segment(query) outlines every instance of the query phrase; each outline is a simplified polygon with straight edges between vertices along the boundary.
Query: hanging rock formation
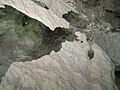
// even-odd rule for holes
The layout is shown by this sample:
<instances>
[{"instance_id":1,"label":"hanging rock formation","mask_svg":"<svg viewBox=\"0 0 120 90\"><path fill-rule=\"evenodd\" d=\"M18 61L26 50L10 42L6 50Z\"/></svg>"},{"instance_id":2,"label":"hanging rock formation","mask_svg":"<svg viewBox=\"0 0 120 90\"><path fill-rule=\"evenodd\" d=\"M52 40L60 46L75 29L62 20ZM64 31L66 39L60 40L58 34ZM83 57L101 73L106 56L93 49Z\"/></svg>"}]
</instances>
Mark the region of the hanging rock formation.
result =
<instances>
[{"instance_id":1,"label":"hanging rock formation","mask_svg":"<svg viewBox=\"0 0 120 90\"><path fill-rule=\"evenodd\" d=\"M67 13L69 11L74 10L74 11L76 10L72 7L71 7L68 5L62 0L57 0L49 2L50 3L52 3L52 5L49 10L47 10L39 5L35 3L31 0L27 0L27 2L24 0L6 0L8 1L4 0L0 0L0 4L2 5L6 5L11 6L16 9L32 18L36 19L41 22L47 26L52 30L53 30L57 27L62 27L69 28L69 23L62 18L62 14Z\"/></svg>"}]
</instances>

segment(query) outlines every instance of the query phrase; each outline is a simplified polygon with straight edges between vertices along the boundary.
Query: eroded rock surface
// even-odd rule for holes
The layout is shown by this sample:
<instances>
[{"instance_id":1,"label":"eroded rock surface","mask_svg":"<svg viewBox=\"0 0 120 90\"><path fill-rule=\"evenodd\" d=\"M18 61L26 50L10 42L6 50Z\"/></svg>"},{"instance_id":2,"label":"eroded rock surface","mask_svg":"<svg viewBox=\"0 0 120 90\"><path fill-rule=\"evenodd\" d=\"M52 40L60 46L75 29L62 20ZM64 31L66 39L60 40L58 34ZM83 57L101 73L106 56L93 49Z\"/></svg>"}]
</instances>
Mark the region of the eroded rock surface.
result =
<instances>
[{"instance_id":1,"label":"eroded rock surface","mask_svg":"<svg viewBox=\"0 0 120 90\"><path fill-rule=\"evenodd\" d=\"M90 42L90 43L94 41L95 42L108 54L110 58L113 62L114 63L116 68L115 70L118 72L120 71L120 44L120 39L119 41L120 35L120 1L118 0L74 0L76 1L75 5L76 4L77 9L79 12L79 14L76 14L72 12L69 12L68 15L66 13L64 16L69 23L70 21L70 25L71 25L77 28L76 30L80 31L86 34L88 42ZM120 73L116 73L119 74L115 76L119 76L120 76ZM119 77L116 79L117 80L119 80ZM116 81L118 82L120 81Z\"/></svg>"},{"instance_id":2,"label":"eroded rock surface","mask_svg":"<svg viewBox=\"0 0 120 90\"><path fill-rule=\"evenodd\" d=\"M120 29L119 31L120 25L120 4L119 0L76 0L76 4L77 8L80 13L79 14L80 19L77 21L77 20L73 22L74 21L71 21L75 27L82 29L81 31L85 32L86 31L90 31L94 32L91 34L94 34L89 37L94 36L93 40L99 45L100 45L109 56L116 66L116 70L119 70L120 64L120 46L119 44L120 42L118 38L120 37ZM79 23L81 22L79 20L81 20L85 23ZM119 30L116 30L117 29Z\"/></svg>"},{"instance_id":3,"label":"eroded rock surface","mask_svg":"<svg viewBox=\"0 0 120 90\"><path fill-rule=\"evenodd\" d=\"M54 0L56 1L51 0L44 2L41 6L41 0L0 0L0 7L5 7L2 5L7 5L12 7L25 14L21 14L14 10L9 8L4 11L0 10L0 43L1 47L0 48L0 73L1 73L0 77L2 77L5 73L7 71L6 75L2 79L2 81L0 86L0 90L28 90L26 89L33 90L33 89L40 90L118 90L114 82L115 81L114 72L114 66L108 57L101 48L93 42L97 40L99 45L103 46L103 41L100 42L100 37L106 36L108 32L112 26L119 25L119 15L114 12L115 16L110 14L112 18L117 17L113 22L107 18L108 14L114 11L114 7L111 7L112 2L109 2L109 0L102 1L98 0ZM73 36L75 31L79 31L86 34L86 38L84 34L78 33L76 34L79 36L78 39L71 39L71 32ZM55 28L60 27L69 28L69 23L70 21L70 33L69 29ZM27 60L32 60L33 57L40 59L35 59L31 62ZM75 6L79 13L75 13ZM107 51L108 46L105 46L105 51ZM44 34L49 37L43 38ZM17 61L27 61L25 62L15 62ZM13 10L15 14L12 17ZM71 42L66 41L68 38ZM116 47L119 43L115 43ZM49 30L56 30L53 32ZM9 71L7 70L10 65ZM114 49L118 51L120 49ZM47 32L42 32L47 30ZM37 21L33 19L39 20ZM70 11L73 10L74 12ZM65 31L68 30L68 32Z\"/></svg>"},{"instance_id":4,"label":"eroded rock surface","mask_svg":"<svg viewBox=\"0 0 120 90\"><path fill-rule=\"evenodd\" d=\"M9 6L6 6L6 8L0 9L0 70L0 80L7 70L8 67L9 69L10 64L16 61L18 62L21 61L28 61L39 58L47 54L47 55L53 50L57 52L58 51L59 51L62 46L61 47L61 43L66 41L66 39L71 39L67 38L71 35L73 35L73 37L77 37L74 34L67 29L57 28L53 31L50 30L50 29L40 22L36 20L31 18L24 14Z\"/></svg>"},{"instance_id":5,"label":"eroded rock surface","mask_svg":"<svg viewBox=\"0 0 120 90\"><path fill-rule=\"evenodd\" d=\"M76 34L79 36L77 41L72 42L68 42L68 41L63 43L62 46L61 50L58 52L51 52L50 55L46 55L40 58L41 59L34 60L30 62L14 62L10 67L8 71L4 77L2 78L2 82L0 86L0 89L3 90L28 90L26 89L32 90L36 89L37 90L117 90L117 88L114 82L114 66L107 55L104 52L98 45L94 44L92 44L92 47L95 53L94 57L90 60L88 56L88 51L90 48L89 44L86 42L86 38L85 35L77 32ZM81 42L82 40L82 44Z\"/></svg>"},{"instance_id":6,"label":"eroded rock surface","mask_svg":"<svg viewBox=\"0 0 120 90\"><path fill-rule=\"evenodd\" d=\"M5 9L0 9L0 80L1 82L1 77L4 76L5 73L9 67L12 62L17 61L32 60L32 56L30 54L31 50L33 50L33 49L37 44L41 45L43 40L43 34L42 30L44 30L40 27L44 26L43 27L45 30L45 26L39 22L30 18L16 10L12 8L7 6Z\"/></svg>"},{"instance_id":7,"label":"eroded rock surface","mask_svg":"<svg viewBox=\"0 0 120 90\"><path fill-rule=\"evenodd\" d=\"M74 10L74 11L76 10L72 7L68 5L62 0L54 0L56 1L52 0L54 1L50 0L52 1L49 0L49 2L45 2L46 4L53 3L50 5L52 5L49 10L47 10L34 2L31 0L27 0L27 2L24 0L6 0L8 1L4 0L1 0L0 2L1 6L2 4L5 5L11 6L19 11L20 11L25 14L32 18L36 19L41 22L47 26L52 30L53 30L57 27L60 27L69 28L69 23L65 20L62 18L62 14L67 13L69 11Z\"/></svg>"}]
</instances>

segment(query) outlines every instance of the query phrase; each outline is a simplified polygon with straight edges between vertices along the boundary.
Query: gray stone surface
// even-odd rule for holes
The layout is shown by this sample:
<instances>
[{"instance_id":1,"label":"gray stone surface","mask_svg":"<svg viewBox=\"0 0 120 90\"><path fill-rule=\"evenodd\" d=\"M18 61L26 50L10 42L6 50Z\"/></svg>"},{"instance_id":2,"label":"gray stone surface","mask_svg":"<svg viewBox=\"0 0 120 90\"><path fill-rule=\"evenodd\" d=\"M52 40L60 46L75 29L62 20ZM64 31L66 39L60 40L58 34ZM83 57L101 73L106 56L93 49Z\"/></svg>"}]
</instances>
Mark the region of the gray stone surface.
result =
<instances>
[{"instance_id":1,"label":"gray stone surface","mask_svg":"<svg viewBox=\"0 0 120 90\"><path fill-rule=\"evenodd\" d=\"M93 48L95 54L93 58L90 60L88 56L88 52L90 48L89 44L86 42L86 38L85 35L78 32L76 34L78 37L78 41L69 42L67 41L63 43L62 42L62 47L60 51L58 52L51 51L50 55L46 55L36 60L34 60L30 62L29 61L25 62L14 62L10 67L6 74L2 79L2 81L0 87L1 90L25 90L27 89L32 90L36 89L37 90L118 90L114 82L114 66L107 55L105 53L99 46L94 43L91 47ZM80 42L83 41L83 43Z\"/></svg>"},{"instance_id":2,"label":"gray stone surface","mask_svg":"<svg viewBox=\"0 0 120 90\"><path fill-rule=\"evenodd\" d=\"M120 69L120 34L118 33L108 33L107 35L103 36L103 37L97 34L96 37L96 44L97 42L100 46L101 47L102 47L105 52L106 50L106 52L109 56L115 65L116 67L116 71L119 71Z\"/></svg>"},{"instance_id":3,"label":"gray stone surface","mask_svg":"<svg viewBox=\"0 0 120 90\"><path fill-rule=\"evenodd\" d=\"M115 81L114 72L114 66L108 57L101 48L93 42L97 42L105 51L109 55L111 59L118 68L119 71L119 42L118 38L120 37L118 33L109 32L111 27L115 27L119 25L119 18L118 13L116 14L116 5L118 0L111 0L111 2L108 0L64 0L49 1L44 3L45 5L49 6L49 9L46 9L33 2L32 0L28 0L27 3L23 0L15 0L17 1L9 0L0 0L0 7L4 8L3 4L11 6L19 11L15 11L9 7L9 8L4 11L0 10L0 54L0 78L4 75L10 65L9 70L3 78L0 86L0 90L25 90L27 89L32 90L36 89L37 90L80 90L118 90L114 82ZM77 33L78 39L75 41L70 42L66 41L66 37L69 37L69 33L60 28L54 29L57 27L66 27L64 28L73 27L69 30L74 34L75 31L79 31L86 34L86 35L79 33ZM43 35L41 31L46 30L55 30L53 33L47 31L46 36L51 37L49 38L45 37L45 44L44 42L40 48L43 39ZM75 11L75 5L79 13L69 12L68 15L64 14L71 10ZM94 52L94 56L93 54L91 59L88 53L92 48ZM36 59L30 62L34 56L34 55L38 55L39 59ZM26 15L18 13L20 11ZM27 61L25 62L15 62L17 61ZM32 18L39 20L37 21L30 18ZM49 4L52 2L52 6ZM62 14L63 16L65 19L62 18ZM70 23L71 26L69 26L69 21ZM28 15L29 17L25 16ZM51 43L48 45L46 44Z\"/></svg>"},{"instance_id":4,"label":"gray stone surface","mask_svg":"<svg viewBox=\"0 0 120 90\"><path fill-rule=\"evenodd\" d=\"M85 24L88 26L80 31L84 32L88 31L93 31L94 33L93 32L94 37L93 40L99 45L100 45L101 49L102 47L103 49L109 56L115 65L116 66L116 70L120 70L120 41L119 37L120 39L120 34L119 32L111 31L112 29L110 28L119 28L120 26L120 16L119 18L120 12L120 5L119 7L120 3L119 0L76 0L77 4L76 2L77 9L78 9L80 13L79 15L86 20L88 24ZM93 35L88 35L88 32L87 35L91 37Z\"/></svg>"}]
</instances>

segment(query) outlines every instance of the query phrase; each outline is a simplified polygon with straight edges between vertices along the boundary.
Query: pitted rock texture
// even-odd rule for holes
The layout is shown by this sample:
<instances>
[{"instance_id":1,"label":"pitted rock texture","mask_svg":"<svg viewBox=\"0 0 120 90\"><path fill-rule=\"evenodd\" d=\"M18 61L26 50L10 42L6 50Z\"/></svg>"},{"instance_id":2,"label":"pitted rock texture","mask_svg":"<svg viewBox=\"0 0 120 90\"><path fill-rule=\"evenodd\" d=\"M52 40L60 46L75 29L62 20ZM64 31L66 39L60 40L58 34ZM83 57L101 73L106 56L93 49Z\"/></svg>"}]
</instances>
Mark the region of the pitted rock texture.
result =
<instances>
[{"instance_id":1,"label":"pitted rock texture","mask_svg":"<svg viewBox=\"0 0 120 90\"><path fill-rule=\"evenodd\" d=\"M89 44L86 42L86 38L85 35L77 32L76 35L79 36L77 41L71 42L69 42L67 41L62 44L62 47L60 51L58 52L51 52L50 55L46 55L40 58L41 59L34 60L30 62L29 61L25 62L15 62L12 64L11 65L8 71L4 77L3 76L2 80L0 87L0 90L28 90L26 89L33 90L80 90L118 90L114 82L114 66L107 55L105 53L98 45L94 44L92 44L92 47L95 53L94 57L90 60L88 57L88 51L90 48ZM82 40L82 44L81 42Z\"/></svg>"}]
</instances>

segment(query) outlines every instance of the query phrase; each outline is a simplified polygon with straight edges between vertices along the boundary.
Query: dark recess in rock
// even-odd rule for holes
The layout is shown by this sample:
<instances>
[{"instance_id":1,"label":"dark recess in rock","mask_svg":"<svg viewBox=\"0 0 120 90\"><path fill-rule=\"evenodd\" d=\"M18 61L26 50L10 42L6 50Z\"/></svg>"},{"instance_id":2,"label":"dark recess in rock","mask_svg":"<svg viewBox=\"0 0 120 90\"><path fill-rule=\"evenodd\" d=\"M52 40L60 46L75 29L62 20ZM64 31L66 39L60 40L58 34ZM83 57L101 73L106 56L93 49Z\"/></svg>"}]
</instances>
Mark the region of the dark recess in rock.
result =
<instances>
[{"instance_id":1,"label":"dark recess in rock","mask_svg":"<svg viewBox=\"0 0 120 90\"><path fill-rule=\"evenodd\" d=\"M120 71L115 71L116 83L119 89L120 89Z\"/></svg>"},{"instance_id":2,"label":"dark recess in rock","mask_svg":"<svg viewBox=\"0 0 120 90\"><path fill-rule=\"evenodd\" d=\"M57 28L53 31L51 30L46 26L40 22L29 17L13 8L9 6L6 6L6 8L0 9L0 47L0 66L6 67L6 69L1 72L0 75L0 79L5 74L11 63L16 62L18 62L23 61L21 62L29 61L35 59L37 59L45 55L48 55L53 49L56 53L57 52L62 48L61 43L66 41L67 40L72 42L73 41L77 38L75 34L74 34L72 30L61 28Z\"/></svg>"},{"instance_id":3,"label":"dark recess in rock","mask_svg":"<svg viewBox=\"0 0 120 90\"><path fill-rule=\"evenodd\" d=\"M91 48L88 52L88 56L91 60L94 56L94 50Z\"/></svg>"},{"instance_id":4,"label":"dark recess in rock","mask_svg":"<svg viewBox=\"0 0 120 90\"><path fill-rule=\"evenodd\" d=\"M34 58L40 58L42 56L48 54L46 55L50 54L50 53L53 49L56 53L57 52L61 49L62 46L61 43L67 41L65 40L69 41L73 41L77 38L75 34L68 30L60 28L57 28L53 31L52 31L48 29L45 30L43 34L44 38L43 36L43 44L41 45L39 45L32 51L31 56L32 54Z\"/></svg>"},{"instance_id":5,"label":"dark recess in rock","mask_svg":"<svg viewBox=\"0 0 120 90\"><path fill-rule=\"evenodd\" d=\"M100 5L100 0L81 0L83 5L84 5L85 8L92 8L97 6Z\"/></svg>"},{"instance_id":6,"label":"dark recess in rock","mask_svg":"<svg viewBox=\"0 0 120 90\"><path fill-rule=\"evenodd\" d=\"M67 21L69 22L71 26L73 26L77 28L83 29L87 28L88 23L89 22L84 19L85 18L81 18L78 16L80 15L72 11L71 11L69 12L68 13L63 15L62 17Z\"/></svg>"}]
</instances>

